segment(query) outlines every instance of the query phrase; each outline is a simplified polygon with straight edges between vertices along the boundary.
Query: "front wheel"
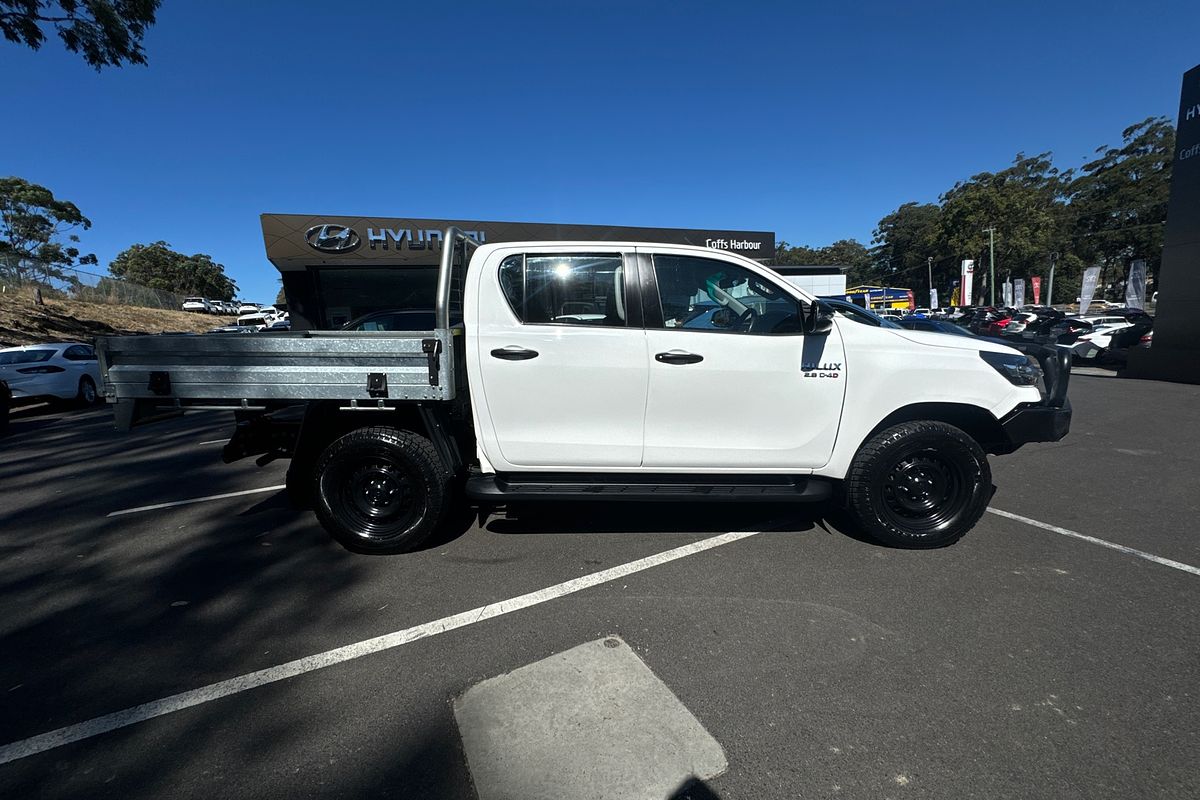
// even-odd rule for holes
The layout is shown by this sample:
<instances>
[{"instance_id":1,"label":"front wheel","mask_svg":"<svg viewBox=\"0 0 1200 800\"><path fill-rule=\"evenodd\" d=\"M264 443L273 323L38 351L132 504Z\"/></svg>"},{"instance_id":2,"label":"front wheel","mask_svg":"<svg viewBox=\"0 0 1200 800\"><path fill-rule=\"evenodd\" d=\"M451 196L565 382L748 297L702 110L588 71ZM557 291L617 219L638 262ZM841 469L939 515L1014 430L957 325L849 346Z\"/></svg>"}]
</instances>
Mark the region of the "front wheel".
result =
<instances>
[{"instance_id":1,"label":"front wheel","mask_svg":"<svg viewBox=\"0 0 1200 800\"><path fill-rule=\"evenodd\" d=\"M315 514L325 529L341 544L352 551L366 553L394 553L410 551L420 546L435 530L443 514L448 499L448 476L431 441L413 432L383 427L357 429L337 439L327 447L318 460L314 476L316 492Z\"/></svg>"},{"instance_id":2,"label":"front wheel","mask_svg":"<svg viewBox=\"0 0 1200 800\"><path fill-rule=\"evenodd\" d=\"M977 523L985 511L992 492L990 467L979 444L959 428L942 422L918 421L896 425L875 435L864 444L854 458L846 479L846 495L849 513L867 535L885 545L906 548L932 548L950 545L959 539Z\"/></svg>"}]
</instances>

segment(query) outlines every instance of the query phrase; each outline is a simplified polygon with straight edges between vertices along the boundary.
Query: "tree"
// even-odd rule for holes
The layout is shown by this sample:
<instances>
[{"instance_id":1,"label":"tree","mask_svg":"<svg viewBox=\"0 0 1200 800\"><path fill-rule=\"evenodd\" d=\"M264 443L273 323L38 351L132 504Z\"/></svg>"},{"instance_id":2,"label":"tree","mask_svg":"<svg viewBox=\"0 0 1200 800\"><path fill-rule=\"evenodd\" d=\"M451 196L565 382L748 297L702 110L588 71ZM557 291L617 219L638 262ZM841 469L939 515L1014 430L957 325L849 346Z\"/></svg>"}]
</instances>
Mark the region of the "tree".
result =
<instances>
[{"instance_id":1,"label":"tree","mask_svg":"<svg viewBox=\"0 0 1200 800\"><path fill-rule=\"evenodd\" d=\"M933 257L940 277L954 272L948 265L953 261L952 254L946 249L941 236L941 210L938 205L907 202L881 219L874 232L872 253L875 263L875 274L870 282L924 284L919 279L928 268L927 258Z\"/></svg>"},{"instance_id":2,"label":"tree","mask_svg":"<svg viewBox=\"0 0 1200 800\"><path fill-rule=\"evenodd\" d=\"M785 241L781 241L776 248L776 256L773 263L783 265L843 266L849 268L849 280L854 281L861 280L870 270L872 263L870 252L865 246L853 239L837 241L825 247L813 248L805 246L792 246Z\"/></svg>"},{"instance_id":3,"label":"tree","mask_svg":"<svg viewBox=\"0 0 1200 800\"><path fill-rule=\"evenodd\" d=\"M1070 247L1083 263L1102 267L1101 287L1109 282L1123 283L1128 261L1137 258L1145 259L1150 273L1156 274L1161 259L1172 164L1175 150L1175 130L1165 117L1151 117L1125 129L1122 134L1124 144L1119 148L1104 146L1097 149L1098 157L1080 167L1080 175L1069 186Z\"/></svg>"},{"instance_id":4,"label":"tree","mask_svg":"<svg viewBox=\"0 0 1200 800\"><path fill-rule=\"evenodd\" d=\"M63 268L98 263L94 254L82 255L74 245L80 238L73 231L90 229L91 223L73 203L55 198L49 189L17 177L0 178L0 263L15 274L18 279L44 281L65 278Z\"/></svg>"},{"instance_id":5,"label":"tree","mask_svg":"<svg viewBox=\"0 0 1200 800\"><path fill-rule=\"evenodd\" d=\"M230 300L237 294L237 284L224 273L224 267L205 254L186 255L175 251L163 240L148 245L135 244L118 254L109 266L110 273L120 279L181 295L195 295L211 299Z\"/></svg>"},{"instance_id":6,"label":"tree","mask_svg":"<svg viewBox=\"0 0 1200 800\"><path fill-rule=\"evenodd\" d=\"M155 22L155 14L162 0L0 0L0 32L10 41L38 50L47 38L44 28L53 28L68 50L81 55L87 63L98 71L105 66L119 67L124 63L147 64L141 42L147 28Z\"/></svg>"},{"instance_id":7,"label":"tree","mask_svg":"<svg viewBox=\"0 0 1200 800\"><path fill-rule=\"evenodd\" d=\"M1018 153L1011 167L996 173L981 173L957 184L942 197L941 232L945 249L959 258L974 258L984 277L990 273L991 248L986 228L995 227L996 282L1001 282L1006 276L1025 277L1039 271L1053 251L1059 250L1063 231L1062 200L1070 174L1063 175L1052 165L1049 152L1030 157Z\"/></svg>"}]
</instances>

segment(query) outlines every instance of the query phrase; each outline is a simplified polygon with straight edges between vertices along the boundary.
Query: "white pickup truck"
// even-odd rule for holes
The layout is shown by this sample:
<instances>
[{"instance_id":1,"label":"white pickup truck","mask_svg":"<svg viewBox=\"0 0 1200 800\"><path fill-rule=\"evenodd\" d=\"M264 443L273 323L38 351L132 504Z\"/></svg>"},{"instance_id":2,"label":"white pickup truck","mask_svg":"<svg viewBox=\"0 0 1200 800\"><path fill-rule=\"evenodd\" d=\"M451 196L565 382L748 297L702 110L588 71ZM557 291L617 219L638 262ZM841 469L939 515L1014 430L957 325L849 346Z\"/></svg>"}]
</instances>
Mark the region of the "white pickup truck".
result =
<instances>
[{"instance_id":1,"label":"white pickup truck","mask_svg":"<svg viewBox=\"0 0 1200 800\"><path fill-rule=\"evenodd\" d=\"M99 343L106 393L124 429L167 408L236 408L239 423L223 457L291 458L287 483L293 500L311 505L323 526L342 544L359 552L400 552L420 546L461 493L481 504L568 499L841 502L864 533L887 545L922 548L950 545L980 520L993 491L986 453L1008 454L1026 442L1060 440L1069 429L1069 360L1052 349L1023 344L1024 352L989 340L874 326L850 320L751 259L698 247L612 242L533 242L478 245L460 231L448 229L429 331L305 331L244 337L215 335L110 338Z\"/></svg>"}]
</instances>

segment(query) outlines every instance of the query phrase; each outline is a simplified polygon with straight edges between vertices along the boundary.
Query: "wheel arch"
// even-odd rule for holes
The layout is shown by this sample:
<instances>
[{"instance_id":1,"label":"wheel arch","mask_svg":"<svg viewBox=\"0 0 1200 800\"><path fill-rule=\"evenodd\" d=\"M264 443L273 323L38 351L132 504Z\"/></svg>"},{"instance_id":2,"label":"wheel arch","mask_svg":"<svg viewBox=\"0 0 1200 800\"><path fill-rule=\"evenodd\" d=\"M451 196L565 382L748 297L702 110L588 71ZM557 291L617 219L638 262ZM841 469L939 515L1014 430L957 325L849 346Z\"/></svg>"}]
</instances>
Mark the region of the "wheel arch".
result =
<instances>
[{"instance_id":1,"label":"wheel arch","mask_svg":"<svg viewBox=\"0 0 1200 800\"><path fill-rule=\"evenodd\" d=\"M306 486L321 454L334 440L357 429L369 427L389 427L418 434L434 442L447 473L454 474L462 467L454 461L457 451L452 442L447 442L449 433L434 410L416 403L399 404L384 411L343 411L338 401L312 401L306 409L288 470L288 481L293 502L302 507L308 506L302 487Z\"/></svg>"},{"instance_id":2,"label":"wheel arch","mask_svg":"<svg viewBox=\"0 0 1200 800\"><path fill-rule=\"evenodd\" d=\"M984 408L970 404L943 402L925 402L906 405L891 412L863 437L857 444L856 451L866 442L883 430L905 422L926 421L941 422L955 426L973 438L986 453L1001 454L1011 451L1011 445L999 420Z\"/></svg>"}]
</instances>

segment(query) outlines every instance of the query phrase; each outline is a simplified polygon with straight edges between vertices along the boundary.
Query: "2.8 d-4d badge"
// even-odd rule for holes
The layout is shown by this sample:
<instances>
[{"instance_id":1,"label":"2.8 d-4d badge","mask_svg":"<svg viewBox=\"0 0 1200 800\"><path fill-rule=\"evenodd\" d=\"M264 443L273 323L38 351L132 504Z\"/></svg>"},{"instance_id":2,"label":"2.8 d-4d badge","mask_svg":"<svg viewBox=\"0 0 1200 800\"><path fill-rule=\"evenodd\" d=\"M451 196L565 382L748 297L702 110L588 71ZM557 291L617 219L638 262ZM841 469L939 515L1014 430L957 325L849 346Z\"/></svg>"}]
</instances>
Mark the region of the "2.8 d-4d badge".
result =
<instances>
[{"instance_id":1,"label":"2.8 d-4d badge","mask_svg":"<svg viewBox=\"0 0 1200 800\"><path fill-rule=\"evenodd\" d=\"M305 234L305 240L310 246L319 251L336 253L352 251L361 245L361 240L359 236L352 228L335 224L324 224L311 227Z\"/></svg>"}]
</instances>

